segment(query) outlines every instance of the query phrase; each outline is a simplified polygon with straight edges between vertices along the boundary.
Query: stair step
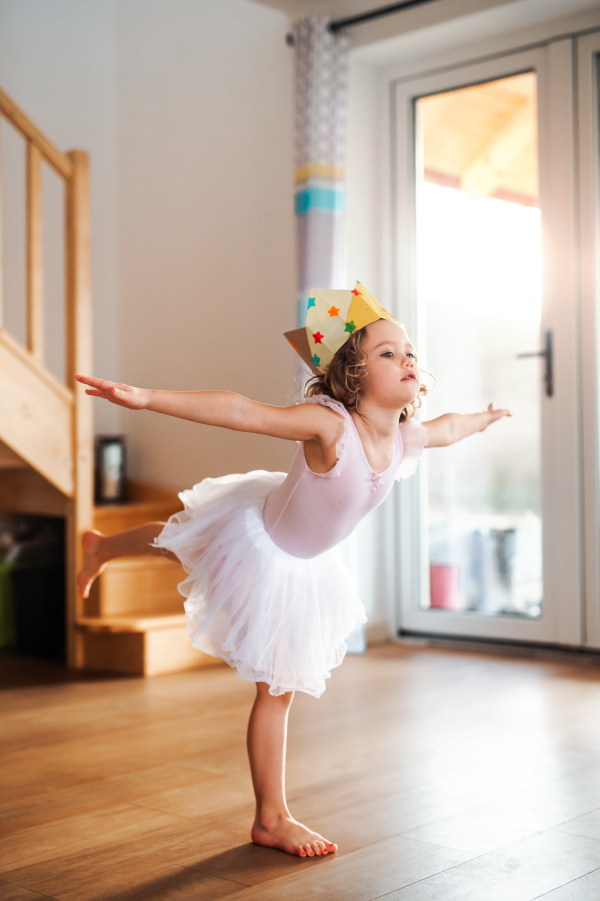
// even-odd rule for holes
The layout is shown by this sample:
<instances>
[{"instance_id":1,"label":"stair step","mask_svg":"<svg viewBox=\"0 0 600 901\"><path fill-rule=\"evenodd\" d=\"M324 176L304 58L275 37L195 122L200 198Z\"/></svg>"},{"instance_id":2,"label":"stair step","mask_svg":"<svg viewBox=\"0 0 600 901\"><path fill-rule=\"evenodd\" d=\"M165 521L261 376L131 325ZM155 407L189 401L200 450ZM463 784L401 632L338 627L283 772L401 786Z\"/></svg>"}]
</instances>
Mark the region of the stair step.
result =
<instances>
[{"instance_id":1,"label":"stair step","mask_svg":"<svg viewBox=\"0 0 600 901\"><path fill-rule=\"evenodd\" d=\"M182 504L176 491L133 479L127 479L127 494L129 499L126 503L120 504L95 505L94 510L94 528L106 534L112 534L142 525L149 522L160 521L165 521L172 515L182 510Z\"/></svg>"},{"instance_id":2,"label":"stair step","mask_svg":"<svg viewBox=\"0 0 600 901\"><path fill-rule=\"evenodd\" d=\"M172 515L182 509L181 505L177 506L172 503L158 502L136 503L98 507L94 507L93 519L94 523L94 528L106 534L112 534L143 525L149 522L159 521L164 522Z\"/></svg>"},{"instance_id":3,"label":"stair step","mask_svg":"<svg viewBox=\"0 0 600 901\"><path fill-rule=\"evenodd\" d=\"M93 618L89 617L80 618L77 622L82 666L88 669L140 676L152 676L198 668L203 668L226 665L223 660L201 652L192 647L183 614L147 617L143 613L137 616Z\"/></svg>"},{"instance_id":4,"label":"stair step","mask_svg":"<svg viewBox=\"0 0 600 901\"><path fill-rule=\"evenodd\" d=\"M129 616L142 610L148 616L179 614L183 612L183 599L176 586L185 579L186 573L180 564L165 557L126 557L111 561L92 587L89 598L85 602L84 615L90 617Z\"/></svg>"},{"instance_id":5,"label":"stair step","mask_svg":"<svg viewBox=\"0 0 600 901\"><path fill-rule=\"evenodd\" d=\"M80 664L86 668L119 673L147 676L224 664L222 660L193 649L188 633L183 608L183 598L176 587L185 577L185 572L179 563L162 556L116 558L109 563L94 584L84 607L84 616L78 617L76 625L79 640ZM128 503L96 506L94 510L94 527L108 535L154 521L165 521L183 508L176 491L134 480L127 480Z\"/></svg>"},{"instance_id":6,"label":"stair step","mask_svg":"<svg viewBox=\"0 0 600 901\"><path fill-rule=\"evenodd\" d=\"M185 613L150 616L144 610L137 613L124 616L82 617L78 619L77 624L78 630L99 633L145 632L155 630L177 628L186 625Z\"/></svg>"}]
</instances>

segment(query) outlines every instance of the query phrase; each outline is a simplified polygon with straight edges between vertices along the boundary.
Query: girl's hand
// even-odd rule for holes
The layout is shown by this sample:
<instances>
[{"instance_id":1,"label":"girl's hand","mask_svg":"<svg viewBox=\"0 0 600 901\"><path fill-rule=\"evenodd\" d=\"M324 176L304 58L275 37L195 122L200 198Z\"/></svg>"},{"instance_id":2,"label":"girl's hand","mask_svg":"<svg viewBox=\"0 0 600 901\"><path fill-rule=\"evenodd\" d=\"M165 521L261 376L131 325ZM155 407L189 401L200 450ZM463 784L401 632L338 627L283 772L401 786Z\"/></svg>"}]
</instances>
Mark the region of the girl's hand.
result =
<instances>
[{"instance_id":1,"label":"girl's hand","mask_svg":"<svg viewBox=\"0 0 600 901\"><path fill-rule=\"evenodd\" d=\"M139 410L146 409L149 403L150 391L115 382L76 374L77 381L88 386L85 393L90 396L103 398L114 404L133 410Z\"/></svg>"},{"instance_id":2,"label":"girl's hand","mask_svg":"<svg viewBox=\"0 0 600 901\"><path fill-rule=\"evenodd\" d=\"M478 431L483 431L492 423L506 416L512 416L512 413L507 409L495 409L495 405L492 401L489 405L486 411L481 414L484 418L484 424Z\"/></svg>"}]
</instances>

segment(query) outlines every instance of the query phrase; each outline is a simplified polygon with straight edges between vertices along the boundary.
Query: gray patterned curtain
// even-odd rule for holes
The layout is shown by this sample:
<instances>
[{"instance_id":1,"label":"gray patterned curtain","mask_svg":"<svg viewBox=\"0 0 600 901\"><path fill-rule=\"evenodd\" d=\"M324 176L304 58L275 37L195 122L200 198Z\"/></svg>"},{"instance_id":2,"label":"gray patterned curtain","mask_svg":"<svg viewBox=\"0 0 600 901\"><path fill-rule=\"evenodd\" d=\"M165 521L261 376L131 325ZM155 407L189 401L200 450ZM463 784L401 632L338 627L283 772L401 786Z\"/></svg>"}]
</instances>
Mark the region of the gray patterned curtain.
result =
<instances>
[{"instance_id":1,"label":"gray patterned curtain","mask_svg":"<svg viewBox=\"0 0 600 901\"><path fill-rule=\"evenodd\" d=\"M298 327L304 326L310 289L318 288L342 289L346 287L343 234L347 92L347 38L344 34L335 35L328 30L329 17L317 13L294 24L295 82L296 188L295 203L297 226L299 274ZM355 534L341 543L342 554L350 570L356 574L357 549ZM348 653L363 653L366 648L365 629L360 625L347 640Z\"/></svg>"},{"instance_id":2,"label":"gray patterned curtain","mask_svg":"<svg viewBox=\"0 0 600 901\"><path fill-rule=\"evenodd\" d=\"M343 239L347 74L347 38L343 35L335 35L328 30L329 17L317 13L294 24L295 54L295 83L296 187L295 204L297 224L299 272L298 326L304 326L308 293L313 288L346 288L343 267Z\"/></svg>"}]
</instances>

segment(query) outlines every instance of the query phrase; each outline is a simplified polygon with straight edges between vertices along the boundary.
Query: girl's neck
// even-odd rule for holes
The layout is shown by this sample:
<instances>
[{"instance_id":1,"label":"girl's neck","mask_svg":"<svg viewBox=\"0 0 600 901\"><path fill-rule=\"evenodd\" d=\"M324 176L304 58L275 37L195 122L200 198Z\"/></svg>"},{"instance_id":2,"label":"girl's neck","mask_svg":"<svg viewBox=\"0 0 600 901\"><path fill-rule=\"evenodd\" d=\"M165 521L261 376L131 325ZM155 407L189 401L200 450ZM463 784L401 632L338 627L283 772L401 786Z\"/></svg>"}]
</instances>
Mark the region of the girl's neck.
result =
<instances>
[{"instance_id":1,"label":"girl's neck","mask_svg":"<svg viewBox=\"0 0 600 901\"><path fill-rule=\"evenodd\" d=\"M367 399L362 399L359 405L359 410L351 413L359 431L368 435L373 443L386 441L395 439L402 409L383 407Z\"/></svg>"}]
</instances>

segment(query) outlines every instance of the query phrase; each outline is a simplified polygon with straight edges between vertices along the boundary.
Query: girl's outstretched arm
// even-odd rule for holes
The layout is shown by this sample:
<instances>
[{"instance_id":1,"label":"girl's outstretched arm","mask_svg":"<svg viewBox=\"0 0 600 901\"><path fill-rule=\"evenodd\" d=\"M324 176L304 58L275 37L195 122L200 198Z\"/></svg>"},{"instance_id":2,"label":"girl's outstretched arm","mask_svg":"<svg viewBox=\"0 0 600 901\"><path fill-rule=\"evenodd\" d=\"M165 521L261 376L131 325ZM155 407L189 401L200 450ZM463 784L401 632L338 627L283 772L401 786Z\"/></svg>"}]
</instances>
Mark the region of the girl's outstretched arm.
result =
<instances>
[{"instance_id":1,"label":"girl's outstretched arm","mask_svg":"<svg viewBox=\"0 0 600 901\"><path fill-rule=\"evenodd\" d=\"M196 422L244 432L251 432L289 440L304 441L316 440L323 448L335 446L345 428L342 416L324 407L314 404L300 404L289 407L278 407L253 401L232 392L220 391L207 391L185 392L144 389L77 374L77 380L87 386L86 393L91 396L103 398L117 405L133 410L148 410Z\"/></svg>"},{"instance_id":2,"label":"girl's outstretched arm","mask_svg":"<svg viewBox=\"0 0 600 901\"><path fill-rule=\"evenodd\" d=\"M428 434L428 447L437 447L450 445L479 431L483 431L492 423L506 416L512 416L509 410L505 409L496 410L492 402L484 412L469 414L448 413L427 422L422 423Z\"/></svg>"}]
</instances>

